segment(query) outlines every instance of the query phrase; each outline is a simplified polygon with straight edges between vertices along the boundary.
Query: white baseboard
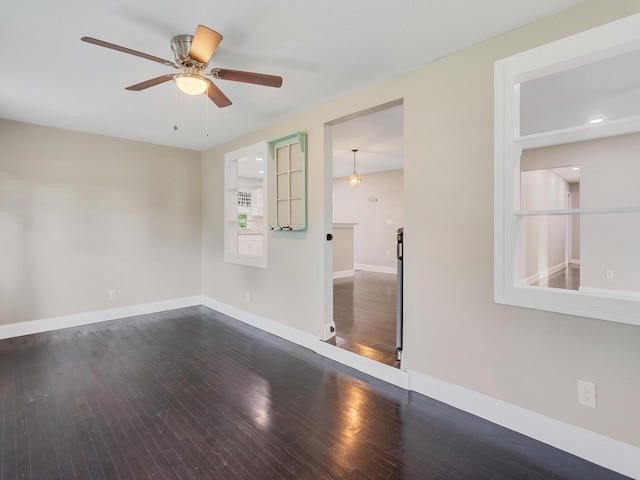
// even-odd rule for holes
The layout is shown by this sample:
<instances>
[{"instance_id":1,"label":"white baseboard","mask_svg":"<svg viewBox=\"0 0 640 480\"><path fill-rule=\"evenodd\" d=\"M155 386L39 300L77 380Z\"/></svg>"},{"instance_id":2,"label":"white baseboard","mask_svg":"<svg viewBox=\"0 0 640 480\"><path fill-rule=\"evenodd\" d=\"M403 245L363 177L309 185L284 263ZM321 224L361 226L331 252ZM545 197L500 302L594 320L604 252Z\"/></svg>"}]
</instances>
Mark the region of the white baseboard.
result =
<instances>
[{"instance_id":1,"label":"white baseboard","mask_svg":"<svg viewBox=\"0 0 640 480\"><path fill-rule=\"evenodd\" d=\"M573 265L578 265L579 267L580 263L580 259L571 259L569 263Z\"/></svg>"},{"instance_id":2,"label":"white baseboard","mask_svg":"<svg viewBox=\"0 0 640 480\"><path fill-rule=\"evenodd\" d=\"M397 274L397 267L390 267L373 265L361 264L355 264L354 266L356 270L359 270L380 273Z\"/></svg>"},{"instance_id":3,"label":"white baseboard","mask_svg":"<svg viewBox=\"0 0 640 480\"><path fill-rule=\"evenodd\" d=\"M207 297L203 297L203 305L248 324L307 348L325 357L339 362L387 382L405 389L409 388L409 381L407 372L372 360L329 344L312 335L274 321L244 311Z\"/></svg>"},{"instance_id":4,"label":"white baseboard","mask_svg":"<svg viewBox=\"0 0 640 480\"><path fill-rule=\"evenodd\" d=\"M593 432L493 398L474 391L445 382L415 371L409 371L410 389L417 392L502 426L609 469L634 478L640 478L640 448L604 436Z\"/></svg>"},{"instance_id":5,"label":"white baseboard","mask_svg":"<svg viewBox=\"0 0 640 480\"><path fill-rule=\"evenodd\" d=\"M355 275L355 270L347 270L343 271L337 271L333 272L333 279L343 278L353 276Z\"/></svg>"},{"instance_id":6,"label":"white baseboard","mask_svg":"<svg viewBox=\"0 0 640 480\"><path fill-rule=\"evenodd\" d=\"M320 341L318 337L300 330L269 319L264 317L247 312L240 309L207 297L202 296L202 305L229 316L244 323L248 324L314 351L316 344Z\"/></svg>"},{"instance_id":7,"label":"white baseboard","mask_svg":"<svg viewBox=\"0 0 640 480\"><path fill-rule=\"evenodd\" d=\"M640 479L640 448L592 432L545 416L537 413L434 378L420 372L397 369L366 358L324 342L315 336L297 329L203 296L192 296L183 298L44 319L0 326L0 339L8 338L152 313L199 305L203 305L248 324L309 349L327 358L334 360L396 386L425 395L457 408L622 474Z\"/></svg>"},{"instance_id":8,"label":"white baseboard","mask_svg":"<svg viewBox=\"0 0 640 480\"><path fill-rule=\"evenodd\" d=\"M324 342L318 342L314 351L320 355L338 362L391 384L407 390L409 389L409 376L406 371L389 366L335 346Z\"/></svg>"},{"instance_id":9,"label":"white baseboard","mask_svg":"<svg viewBox=\"0 0 640 480\"><path fill-rule=\"evenodd\" d=\"M62 316L4 325L0 325L0 339L10 338L73 327L145 314L154 313L202 304L202 296L197 296L180 298L144 304L140 304Z\"/></svg>"},{"instance_id":10,"label":"white baseboard","mask_svg":"<svg viewBox=\"0 0 640 480\"><path fill-rule=\"evenodd\" d=\"M529 285L533 283L536 283L548 277L553 274L563 270L568 266L566 262L562 262L543 271L538 272L522 280L522 283Z\"/></svg>"}]
</instances>

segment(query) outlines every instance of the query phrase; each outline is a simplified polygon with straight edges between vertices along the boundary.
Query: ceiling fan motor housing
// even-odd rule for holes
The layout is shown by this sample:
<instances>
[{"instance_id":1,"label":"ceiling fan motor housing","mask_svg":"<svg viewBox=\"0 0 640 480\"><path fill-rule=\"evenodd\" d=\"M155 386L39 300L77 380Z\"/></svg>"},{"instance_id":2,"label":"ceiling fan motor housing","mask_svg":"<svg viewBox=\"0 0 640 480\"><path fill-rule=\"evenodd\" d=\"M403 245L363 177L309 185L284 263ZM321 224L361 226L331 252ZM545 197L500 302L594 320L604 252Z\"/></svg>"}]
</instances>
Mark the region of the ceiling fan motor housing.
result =
<instances>
[{"instance_id":1,"label":"ceiling fan motor housing","mask_svg":"<svg viewBox=\"0 0 640 480\"><path fill-rule=\"evenodd\" d=\"M203 69L205 65L195 61L189 57L189 53L194 37L191 35L178 35L173 38L171 42L171 47L178 65L187 67L198 66Z\"/></svg>"}]
</instances>

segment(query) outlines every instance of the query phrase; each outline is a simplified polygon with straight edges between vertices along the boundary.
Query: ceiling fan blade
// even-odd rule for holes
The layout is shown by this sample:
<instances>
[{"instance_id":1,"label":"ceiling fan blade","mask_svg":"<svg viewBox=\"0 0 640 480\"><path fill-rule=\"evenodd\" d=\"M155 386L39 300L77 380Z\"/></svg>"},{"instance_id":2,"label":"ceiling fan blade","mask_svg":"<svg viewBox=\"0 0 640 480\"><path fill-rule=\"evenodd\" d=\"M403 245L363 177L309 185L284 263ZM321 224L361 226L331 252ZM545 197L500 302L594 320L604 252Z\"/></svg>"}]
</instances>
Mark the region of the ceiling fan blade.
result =
<instances>
[{"instance_id":1,"label":"ceiling fan blade","mask_svg":"<svg viewBox=\"0 0 640 480\"><path fill-rule=\"evenodd\" d=\"M176 65L172 61L164 59L131 49L107 42L90 37L81 37L82 41L111 49L143 58L156 62L160 63L164 65L176 67Z\"/></svg>"},{"instance_id":2,"label":"ceiling fan blade","mask_svg":"<svg viewBox=\"0 0 640 480\"><path fill-rule=\"evenodd\" d=\"M215 78L226 80L241 82L267 86L278 88L281 87L283 79L279 76L234 70L216 68L211 70L211 75Z\"/></svg>"},{"instance_id":3,"label":"ceiling fan blade","mask_svg":"<svg viewBox=\"0 0 640 480\"><path fill-rule=\"evenodd\" d=\"M222 35L215 31L204 26L198 25L188 54L191 59L203 64L207 64L209 60L215 51L222 39Z\"/></svg>"},{"instance_id":4,"label":"ceiling fan blade","mask_svg":"<svg viewBox=\"0 0 640 480\"><path fill-rule=\"evenodd\" d=\"M213 101L218 107L222 108L228 106L232 104L231 100L212 82L208 79L206 79L209 85L208 84L207 94L211 101Z\"/></svg>"},{"instance_id":5,"label":"ceiling fan blade","mask_svg":"<svg viewBox=\"0 0 640 480\"><path fill-rule=\"evenodd\" d=\"M173 75L169 74L166 74L161 76L132 85L125 88L126 90L135 91L140 91L146 89L150 87L164 83L173 79Z\"/></svg>"}]
</instances>

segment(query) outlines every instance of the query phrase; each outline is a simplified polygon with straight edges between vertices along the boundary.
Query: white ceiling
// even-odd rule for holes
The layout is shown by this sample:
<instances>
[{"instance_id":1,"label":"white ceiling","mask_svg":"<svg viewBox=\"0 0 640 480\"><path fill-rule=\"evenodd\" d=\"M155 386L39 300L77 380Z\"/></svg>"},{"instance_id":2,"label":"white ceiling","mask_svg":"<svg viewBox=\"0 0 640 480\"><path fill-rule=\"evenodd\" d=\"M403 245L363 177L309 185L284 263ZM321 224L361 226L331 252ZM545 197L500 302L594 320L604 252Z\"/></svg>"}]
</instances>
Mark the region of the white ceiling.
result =
<instances>
[{"instance_id":1,"label":"white ceiling","mask_svg":"<svg viewBox=\"0 0 640 480\"><path fill-rule=\"evenodd\" d=\"M403 105L401 104L374 113L370 113L333 126L332 130L333 144L333 178L346 177L353 173L354 160L353 149L359 149L356 153L356 172L361 175L381 171L403 168L404 141L403 118Z\"/></svg>"},{"instance_id":2,"label":"white ceiling","mask_svg":"<svg viewBox=\"0 0 640 480\"><path fill-rule=\"evenodd\" d=\"M134 2L127 0L34 0L0 2L0 39L5 57L0 65L0 118L198 150L203 150L378 81L398 75L453 52L581 2L577 0L395 0L326 0L319 2L302 2L298 0L141 0ZM79 41L81 36L89 36L171 60L170 38L179 34L192 34L200 23L220 32L224 37L209 66L280 75L285 79L280 89L223 81L216 83L235 104L220 110L202 96L192 97L177 93L172 81L140 92L125 91L123 87L170 72L167 66ZM351 148L361 148L363 173L370 154L382 155L386 151L383 145L367 146L366 141L373 128L360 128L365 134L338 143L351 157Z\"/></svg>"}]
</instances>

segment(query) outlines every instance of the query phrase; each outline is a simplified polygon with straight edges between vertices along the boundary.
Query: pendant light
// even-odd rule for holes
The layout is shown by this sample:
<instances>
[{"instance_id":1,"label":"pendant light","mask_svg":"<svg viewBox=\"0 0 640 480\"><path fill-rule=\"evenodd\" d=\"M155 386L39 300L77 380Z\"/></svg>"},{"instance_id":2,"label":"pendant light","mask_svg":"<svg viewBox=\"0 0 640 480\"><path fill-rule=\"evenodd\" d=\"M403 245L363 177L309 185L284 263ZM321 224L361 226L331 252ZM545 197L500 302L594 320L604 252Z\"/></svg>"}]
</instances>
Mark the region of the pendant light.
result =
<instances>
[{"instance_id":1,"label":"pendant light","mask_svg":"<svg viewBox=\"0 0 640 480\"><path fill-rule=\"evenodd\" d=\"M356 155L357 149L353 149L352 151L354 156L353 161L353 173L348 179L349 184L351 188L358 188L360 185L362 180L361 176L356 173Z\"/></svg>"}]
</instances>

